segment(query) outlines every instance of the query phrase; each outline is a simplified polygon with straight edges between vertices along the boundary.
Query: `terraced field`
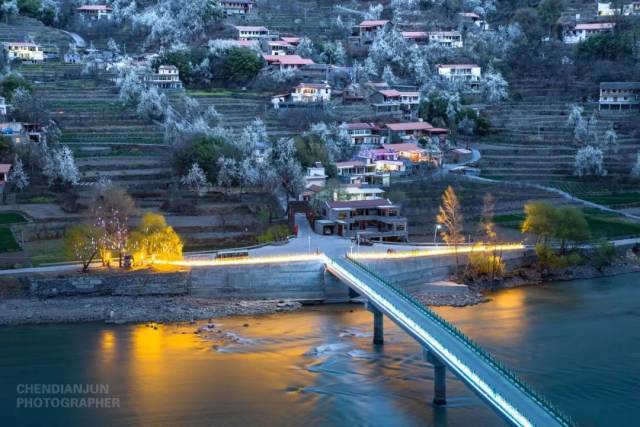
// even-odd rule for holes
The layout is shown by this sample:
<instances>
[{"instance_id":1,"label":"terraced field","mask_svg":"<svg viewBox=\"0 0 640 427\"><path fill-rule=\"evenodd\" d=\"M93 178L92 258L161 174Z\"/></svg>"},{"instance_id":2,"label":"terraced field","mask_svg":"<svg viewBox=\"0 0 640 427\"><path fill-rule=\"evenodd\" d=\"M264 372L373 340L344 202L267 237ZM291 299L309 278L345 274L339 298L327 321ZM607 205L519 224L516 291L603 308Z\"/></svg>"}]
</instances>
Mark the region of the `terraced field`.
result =
<instances>
[{"instance_id":1,"label":"terraced field","mask_svg":"<svg viewBox=\"0 0 640 427\"><path fill-rule=\"evenodd\" d=\"M8 22L0 21L0 42L13 41L24 41L30 38L44 45L56 45L62 47L66 47L73 40L70 36L59 30L46 26L39 21L25 16L15 16L10 18Z\"/></svg>"},{"instance_id":2,"label":"terraced field","mask_svg":"<svg viewBox=\"0 0 640 427\"><path fill-rule=\"evenodd\" d=\"M572 129L566 125L568 111L571 104L579 101L585 93L590 93L589 89L577 85L568 88L542 82L530 81L512 87L512 93L522 101L511 101L486 109L486 113L490 120L495 134L483 139L481 147L482 157L480 164L484 175L504 179L512 179L547 182L563 180L572 176L574 159L577 148L573 143ZM630 115L603 112L598 114L596 133L602 136L611 125L618 135L619 150L615 153L605 153L605 166L610 176L627 176L635 160L636 153L640 147L640 128ZM590 102L585 109L585 115L589 114L597 106Z\"/></svg>"}]
</instances>

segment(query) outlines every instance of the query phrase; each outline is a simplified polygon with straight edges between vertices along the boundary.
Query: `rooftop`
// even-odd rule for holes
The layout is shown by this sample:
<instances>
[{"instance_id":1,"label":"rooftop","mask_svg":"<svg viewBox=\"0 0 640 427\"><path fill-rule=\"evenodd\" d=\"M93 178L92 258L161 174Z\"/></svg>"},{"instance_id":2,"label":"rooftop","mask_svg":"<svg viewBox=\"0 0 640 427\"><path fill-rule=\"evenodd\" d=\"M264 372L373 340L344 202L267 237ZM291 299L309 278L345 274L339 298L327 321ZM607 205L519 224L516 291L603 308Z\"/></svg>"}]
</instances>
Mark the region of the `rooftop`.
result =
<instances>
[{"instance_id":1,"label":"rooftop","mask_svg":"<svg viewBox=\"0 0 640 427\"><path fill-rule=\"evenodd\" d=\"M390 21L386 20L365 20L358 24L358 27L366 28L379 27L386 25Z\"/></svg>"},{"instance_id":2,"label":"rooftop","mask_svg":"<svg viewBox=\"0 0 640 427\"><path fill-rule=\"evenodd\" d=\"M601 82L600 85L600 89L640 89L640 82Z\"/></svg>"},{"instance_id":3,"label":"rooftop","mask_svg":"<svg viewBox=\"0 0 640 427\"><path fill-rule=\"evenodd\" d=\"M244 32L268 32L267 28L263 26L234 26L234 27L237 31Z\"/></svg>"},{"instance_id":4,"label":"rooftop","mask_svg":"<svg viewBox=\"0 0 640 427\"><path fill-rule=\"evenodd\" d=\"M327 202L328 206L333 209L348 208L354 209L361 208L393 207L397 206L393 204L387 199L381 199L362 200L346 201L331 201Z\"/></svg>"},{"instance_id":5,"label":"rooftop","mask_svg":"<svg viewBox=\"0 0 640 427\"><path fill-rule=\"evenodd\" d=\"M424 151L424 149L420 147L415 143L401 143L397 144L383 144L383 147L388 150L392 150L398 152Z\"/></svg>"},{"instance_id":6,"label":"rooftop","mask_svg":"<svg viewBox=\"0 0 640 427\"><path fill-rule=\"evenodd\" d=\"M600 23L582 23L576 24L575 29L578 30L585 30L606 29L610 29L614 28L616 24L611 22L602 22Z\"/></svg>"},{"instance_id":7,"label":"rooftop","mask_svg":"<svg viewBox=\"0 0 640 427\"><path fill-rule=\"evenodd\" d=\"M420 130L428 130L433 129L433 126L427 122L419 122L397 123L389 123L384 126L393 131L397 131Z\"/></svg>"},{"instance_id":8,"label":"rooftop","mask_svg":"<svg viewBox=\"0 0 640 427\"><path fill-rule=\"evenodd\" d=\"M0 164L0 173L1 173L5 174L9 172L12 166L11 164Z\"/></svg>"},{"instance_id":9,"label":"rooftop","mask_svg":"<svg viewBox=\"0 0 640 427\"><path fill-rule=\"evenodd\" d=\"M110 6L102 4L96 4L94 5L87 5L79 6L76 10L83 11L111 11L112 9Z\"/></svg>"}]
</instances>

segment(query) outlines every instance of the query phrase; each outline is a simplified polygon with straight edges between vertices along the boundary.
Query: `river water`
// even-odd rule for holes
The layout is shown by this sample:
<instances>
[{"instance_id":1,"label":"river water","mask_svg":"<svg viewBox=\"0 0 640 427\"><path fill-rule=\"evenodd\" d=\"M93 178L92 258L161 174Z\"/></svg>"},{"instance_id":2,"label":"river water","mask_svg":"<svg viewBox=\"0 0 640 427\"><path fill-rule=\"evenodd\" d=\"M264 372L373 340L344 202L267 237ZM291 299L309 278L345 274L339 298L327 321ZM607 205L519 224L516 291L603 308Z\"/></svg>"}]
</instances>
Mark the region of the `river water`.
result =
<instances>
[{"instance_id":1,"label":"river water","mask_svg":"<svg viewBox=\"0 0 640 427\"><path fill-rule=\"evenodd\" d=\"M431 405L433 371L423 359L419 346L389 321L385 321L385 346L371 346L371 315L357 305L308 307L298 312L265 316L222 319L214 322L219 333L194 334L197 325L123 325L84 324L8 327L0 328L0 426L426 426L503 426L502 421L454 377L448 377L448 408L436 408ZM584 426L633 426L640 416L640 274L615 277L508 290L492 294L490 303L464 308L439 308L439 312L517 371L526 380ZM117 397L119 408L87 409L17 408L34 397L79 397ZM40 395L24 392L33 384L103 384L100 395L59 394Z\"/></svg>"}]
</instances>

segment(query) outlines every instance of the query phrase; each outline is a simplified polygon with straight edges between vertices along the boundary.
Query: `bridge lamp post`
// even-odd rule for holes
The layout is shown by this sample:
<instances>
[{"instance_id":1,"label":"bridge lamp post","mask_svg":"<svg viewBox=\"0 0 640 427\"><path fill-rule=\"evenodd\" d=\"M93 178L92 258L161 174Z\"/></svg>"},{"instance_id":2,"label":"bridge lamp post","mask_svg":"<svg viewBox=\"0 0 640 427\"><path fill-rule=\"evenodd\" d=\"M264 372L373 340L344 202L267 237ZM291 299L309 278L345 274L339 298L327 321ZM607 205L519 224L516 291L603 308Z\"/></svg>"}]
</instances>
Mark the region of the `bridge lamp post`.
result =
<instances>
[{"instance_id":1,"label":"bridge lamp post","mask_svg":"<svg viewBox=\"0 0 640 427\"><path fill-rule=\"evenodd\" d=\"M434 244L437 248L438 245L437 238L437 233L441 228L442 227L441 224L436 224L434 228Z\"/></svg>"}]
</instances>

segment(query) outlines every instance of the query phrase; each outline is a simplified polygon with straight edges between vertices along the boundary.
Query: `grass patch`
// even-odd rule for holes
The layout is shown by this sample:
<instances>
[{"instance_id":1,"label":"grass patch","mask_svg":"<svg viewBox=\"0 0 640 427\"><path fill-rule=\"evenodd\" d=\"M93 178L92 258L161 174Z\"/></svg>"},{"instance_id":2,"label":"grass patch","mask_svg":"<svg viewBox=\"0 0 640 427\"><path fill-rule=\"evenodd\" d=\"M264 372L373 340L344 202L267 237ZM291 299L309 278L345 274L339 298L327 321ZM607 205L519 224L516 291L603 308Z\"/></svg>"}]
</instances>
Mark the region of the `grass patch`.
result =
<instances>
[{"instance_id":1,"label":"grass patch","mask_svg":"<svg viewBox=\"0 0 640 427\"><path fill-rule=\"evenodd\" d=\"M593 239L608 238L614 238L627 236L640 235L640 224L627 219L622 216L612 212L607 212L592 208L585 208L583 211ZM495 215L494 222L501 227L519 230L525 218L525 214L507 214L503 215Z\"/></svg>"},{"instance_id":2,"label":"grass patch","mask_svg":"<svg viewBox=\"0 0 640 427\"><path fill-rule=\"evenodd\" d=\"M595 203L607 206L634 205L640 204L640 193L632 192L626 193L611 194L593 195L589 195L582 197L586 200Z\"/></svg>"},{"instance_id":3,"label":"grass patch","mask_svg":"<svg viewBox=\"0 0 640 427\"><path fill-rule=\"evenodd\" d=\"M20 250L20 246L15 239L9 228L5 227L0 227L0 252L14 252Z\"/></svg>"},{"instance_id":4,"label":"grass patch","mask_svg":"<svg viewBox=\"0 0 640 427\"><path fill-rule=\"evenodd\" d=\"M26 203L39 204L45 204L54 203L56 199L54 198L56 197L48 196L35 196L28 199L27 199Z\"/></svg>"},{"instance_id":5,"label":"grass patch","mask_svg":"<svg viewBox=\"0 0 640 427\"><path fill-rule=\"evenodd\" d=\"M24 247L25 251L31 259L33 265L36 266L44 264L72 261L74 260L69 257L64 246L64 242L61 238L56 240L45 240L29 242L25 242Z\"/></svg>"},{"instance_id":6,"label":"grass patch","mask_svg":"<svg viewBox=\"0 0 640 427\"><path fill-rule=\"evenodd\" d=\"M24 223L28 222L26 218L22 215L16 212L3 212L1 213L0 214L0 224L15 224Z\"/></svg>"}]
</instances>

